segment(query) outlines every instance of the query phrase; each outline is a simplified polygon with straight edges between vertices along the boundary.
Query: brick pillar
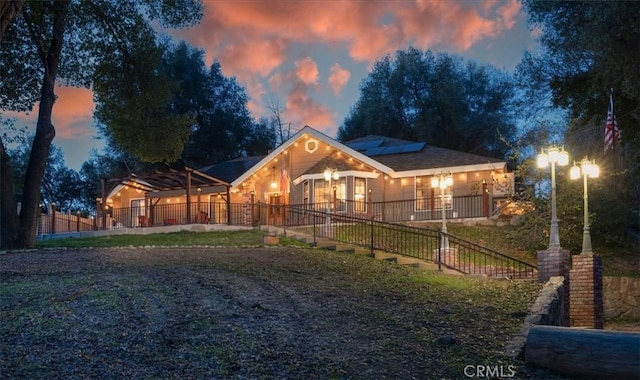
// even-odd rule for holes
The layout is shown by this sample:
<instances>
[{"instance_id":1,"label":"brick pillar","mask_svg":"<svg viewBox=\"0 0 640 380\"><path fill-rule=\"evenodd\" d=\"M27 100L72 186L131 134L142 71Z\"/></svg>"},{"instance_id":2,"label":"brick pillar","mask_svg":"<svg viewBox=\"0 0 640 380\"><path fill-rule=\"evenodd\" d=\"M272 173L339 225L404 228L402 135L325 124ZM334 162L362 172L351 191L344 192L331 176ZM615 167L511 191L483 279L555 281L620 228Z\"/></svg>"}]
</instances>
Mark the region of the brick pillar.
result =
<instances>
[{"instance_id":1,"label":"brick pillar","mask_svg":"<svg viewBox=\"0 0 640 380\"><path fill-rule=\"evenodd\" d=\"M603 300L603 266L601 256L594 254L581 254L572 256L572 268L570 272L570 310L571 326L600 329L603 329L603 317L604 313Z\"/></svg>"},{"instance_id":2,"label":"brick pillar","mask_svg":"<svg viewBox=\"0 0 640 380\"><path fill-rule=\"evenodd\" d=\"M538 278L540 282L547 282L551 277L558 276L562 276L568 279L570 267L570 254L568 250L562 249L550 249L542 251L538 251L537 256Z\"/></svg>"}]
</instances>

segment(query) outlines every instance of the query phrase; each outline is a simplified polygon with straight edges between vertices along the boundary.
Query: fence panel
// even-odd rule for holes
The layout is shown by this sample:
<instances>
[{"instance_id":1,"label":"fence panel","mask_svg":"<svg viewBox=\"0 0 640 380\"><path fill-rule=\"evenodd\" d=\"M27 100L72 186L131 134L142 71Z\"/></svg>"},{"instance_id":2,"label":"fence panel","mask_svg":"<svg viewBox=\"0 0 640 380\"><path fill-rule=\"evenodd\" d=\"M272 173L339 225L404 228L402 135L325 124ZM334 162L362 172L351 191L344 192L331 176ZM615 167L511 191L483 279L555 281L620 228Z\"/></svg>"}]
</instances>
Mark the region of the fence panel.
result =
<instances>
[{"instance_id":1,"label":"fence panel","mask_svg":"<svg viewBox=\"0 0 640 380\"><path fill-rule=\"evenodd\" d=\"M57 233L63 233L87 231L91 231L95 229L94 224L94 219L76 214L56 212L49 214L41 214L38 224L38 235Z\"/></svg>"}]
</instances>

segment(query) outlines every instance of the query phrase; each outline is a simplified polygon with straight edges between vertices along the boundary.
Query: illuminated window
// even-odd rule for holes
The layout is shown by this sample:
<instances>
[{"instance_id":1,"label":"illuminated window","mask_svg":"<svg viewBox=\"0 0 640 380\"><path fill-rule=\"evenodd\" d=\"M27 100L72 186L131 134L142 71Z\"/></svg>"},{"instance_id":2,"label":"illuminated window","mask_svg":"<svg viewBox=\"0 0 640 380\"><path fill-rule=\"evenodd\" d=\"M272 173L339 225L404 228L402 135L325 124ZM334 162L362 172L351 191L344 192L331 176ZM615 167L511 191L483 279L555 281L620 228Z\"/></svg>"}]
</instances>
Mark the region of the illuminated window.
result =
<instances>
[{"instance_id":1,"label":"illuminated window","mask_svg":"<svg viewBox=\"0 0 640 380\"><path fill-rule=\"evenodd\" d=\"M424 177L417 177L416 182L416 211L425 211L430 209L431 194L430 177L422 176Z\"/></svg>"},{"instance_id":2,"label":"illuminated window","mask_svg":"<svg viewBox=\"0 0 640 380\"><path fill-rule=\"evenodd\" d=\"M346 202L345 198L346 192L346 182L344 177L339 179L330 181L320 180L314 180L314 201L316 208L322 210L326 209L333 208L333 191L332 186L336 188L337 209L333 211L345 211L346 207Z\"/></svg>"},{"instance_id":3,"label":"illuminated window","mask_svg":"<svg viewBox=\"0 0 640 380\"><path fill-rule=\"evenodd\" d=\"M356 177L354 180L354 211L359 212L367 212L366 186L366 178L360 178Z\"/></svg>"}]
</instances>

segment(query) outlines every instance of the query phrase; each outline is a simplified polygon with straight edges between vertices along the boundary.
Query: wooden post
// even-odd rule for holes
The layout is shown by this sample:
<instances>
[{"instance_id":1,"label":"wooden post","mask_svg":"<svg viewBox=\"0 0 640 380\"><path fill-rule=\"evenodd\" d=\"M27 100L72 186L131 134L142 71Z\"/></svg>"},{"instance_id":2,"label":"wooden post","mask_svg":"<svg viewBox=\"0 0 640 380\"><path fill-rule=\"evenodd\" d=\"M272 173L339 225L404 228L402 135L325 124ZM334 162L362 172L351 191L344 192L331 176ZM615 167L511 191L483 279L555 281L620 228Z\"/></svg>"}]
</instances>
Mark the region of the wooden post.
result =
<instances>
[{"instance_id":1,"label":"wooden post","mask_svg":"<svg viewBox=\"0 0 640 380\"><path fill-rule=\"evenodd\" d=\"M226 198L227 212L227 224L230 225L232 224L231 215L231 199L230 186L227 186L226 190L227 200Z\"/></svg>"},{"instance_id":2,"label":"wooden post","mask_svg":"<svg viewBox=\"0 0 640 380\"><path fill-rule=\"evenodd\" d=\"M56 213L55 204L53 201L51 204L51 233L54 234L56 233Z\"/></svg>"},{"instance_id":3,"label":"wooden post","mask_svg":"<svg viewBox=\"0 0 640 380\"><path fill-rule=\"evenodd\" d=\"M107 219L106 210L107 201L106 196L107 196L106 191L106 181L105 179L101 179L101 202L102 224L102 229L105 230L107 229L106 223Z\"/></svg>"},{"instance_id":4,"label":"wooden post","mask_svg":"<svg viewBox=\"0 0 640 380\"><path fill-rule=\"evenodd\" d=\"M253 190L251 190L250 194L251 214L251 225L254 226L257 224L256 212L255 211L255 191Z\"/></svg>"},{"instance_id":5,"label":"wooden post","mask_svg":"<svg viewBox=\"0 0 640 380\"><path fill-rule=\"evenodd\" d=\"M100 198L96 198L95 211L95 216L93 219L93 229L94 231L98 229L98 223L97 221L99 216L100 216L99 212L100 208Z\"/></svg>"},{"instance_id":6,"label":"wooden post","mask_svg":"<svg viewBox=\"0 0 640 380\"><path fill-rule=\"evenodd\" d=\"M187 171L186 176L186 220L187 218L186 224L190 224L193 222L191 212L191 185L192 187L191 178L191 172Z\"/></svg>"},{"instance_id":7,"label":"wooden post","mask_svg":"<svg viewBox=\"0 0 640 380\"><path fill-rule=\"evenodd\" d=\"M553 326L535 325L530 328L525 345L525 361L531 364L574 376L602 379L637 379L640 373L640 361L638 357L640 350L640 333L570 328Z\"/></svg>"},{"instance_id":8,"label":"wooden post","mask_svg":"<svg viewBox=\"0 0 640 380\"><path fill-rule=\"evenodd\" d=\"M80 232L80 211L77 211L76 214L76 232Z\"/></svg>"},{"instance_id":9,"label":"wooden post","mask_svg":"<svg viewBox=\"0 0 640 380\"><path fill-rule=\"evenodd\" d=\"M482 180L482 195L483 213L484 217L489 217L489 209L490 211L489 204L489 195L488 186L486 180Z\"/></svg>"}]
</instances>

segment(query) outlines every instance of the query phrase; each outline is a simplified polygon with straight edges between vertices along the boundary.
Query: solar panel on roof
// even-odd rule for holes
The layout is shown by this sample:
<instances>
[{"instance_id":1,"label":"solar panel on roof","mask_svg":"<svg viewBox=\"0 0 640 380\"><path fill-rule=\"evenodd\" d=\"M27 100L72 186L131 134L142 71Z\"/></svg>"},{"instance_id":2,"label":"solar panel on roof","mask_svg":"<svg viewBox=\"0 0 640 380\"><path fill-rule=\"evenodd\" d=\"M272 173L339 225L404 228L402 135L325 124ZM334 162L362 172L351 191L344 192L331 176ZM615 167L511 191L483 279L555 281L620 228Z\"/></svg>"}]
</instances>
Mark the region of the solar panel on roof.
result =
<instances>
[{"instance_id":1,"label":"solar panel on roof","mask_svg":"<svg viewBox=\"0 0 640 380\"><path fill-rule=\"evenodd\" d=\"M395 154L400 153L403 151L404 145L395 145L391 146L385 147L382 153L383 154L385 155L390 154Z\"/></svg>"},{"instance_id":2,"label":"solar panel on roof","mask_svg":"<svg viewBox=\"0 0 640 380\"><path fill-rule=\"evenodd\" d=\"M376 140L368 141L364 142L363 145L361 149L367 150L373 148L379 147L383 142L385 140L378 139L380 140Z\"/></svg>"},{"instance_id":3,"label":"solar panel on roof","mask_svg":"<svg viewBox=\"0 0 640 380\"><path fill-rule=\"evenodd\" d=\"M385 148L386 147L376 147L365 150L363 153L368 156L382 155Z\"/></svg>"},{"instance_id":4,"label":"solar panel on roof","mask_svg":"<svg viewBox=\"0 0 640 380\"><path fill-rule=\"evenodd\" d=\"M402 151L401 149L401 153L408 153L417 152L421 151L426 144L425 142L421 142L417 143L412 143L406 144L404 145Z\"/></svg>"}]
</instances>

